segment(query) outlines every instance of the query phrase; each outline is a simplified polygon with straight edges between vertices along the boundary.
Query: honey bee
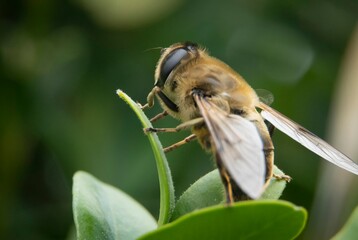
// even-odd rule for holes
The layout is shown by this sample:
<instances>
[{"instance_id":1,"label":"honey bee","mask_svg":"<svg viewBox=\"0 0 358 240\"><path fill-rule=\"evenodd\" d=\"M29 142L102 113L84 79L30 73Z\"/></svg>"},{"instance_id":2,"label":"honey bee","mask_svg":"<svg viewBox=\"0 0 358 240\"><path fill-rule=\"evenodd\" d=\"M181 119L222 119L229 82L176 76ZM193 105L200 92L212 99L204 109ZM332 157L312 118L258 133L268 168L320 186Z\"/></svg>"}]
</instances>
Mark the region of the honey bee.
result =
<instances>
[{"instance_id":1,"label":"honey bee","mask_svg":"<svg viewBox=\"0 0 358 240\"><path fill-rule=\"evenodd\" d=\"M175 132L185 129L191 129L192 135L166 149L168 151L176 148L187 142L197 139L203 148L213 153L226 191L227 202L259 198L273 175L274 147L271 138L271 134L273 127L278 129L321 157L346 170L358 175L358 165L345 155L309 131L272 108L260 100L254 89L236 72L225 63L209 55L206 50L193 43L186 42L174 44L167 48L162 49L161 56L157 64L155 72L155 86L149 94L147 99L148 103L144 107L153 107L155 95L164 111L151 120L154 121L169 114L173 117L178 119L183 123L175 128L155 128L145 129L146 132ZM289 180L289 176L274 176L281 179Z\"/></svg>"}]
</instances>

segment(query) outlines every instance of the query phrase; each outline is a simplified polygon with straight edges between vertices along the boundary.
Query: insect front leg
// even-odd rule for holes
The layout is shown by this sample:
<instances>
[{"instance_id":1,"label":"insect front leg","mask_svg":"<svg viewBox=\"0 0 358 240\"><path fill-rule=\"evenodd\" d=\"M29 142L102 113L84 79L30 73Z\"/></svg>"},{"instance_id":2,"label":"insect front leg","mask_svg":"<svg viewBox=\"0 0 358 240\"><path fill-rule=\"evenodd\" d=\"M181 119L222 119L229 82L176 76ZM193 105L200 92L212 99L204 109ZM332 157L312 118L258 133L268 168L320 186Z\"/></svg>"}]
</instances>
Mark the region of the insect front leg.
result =
<instances>
[{"instance_id":1,"label":"insect front leg","mask_svg":"<svg viewBox=\"0 0 358 240\"><path fill-rule=\"evenodd\" d=\"M183 123L179 125L175 128L148 128L144 129L144 132L147 134L153 132L179 132L179 131L191 128L191 127L196 125L201 124L205 121L204 120L203 118L196 118ZM171 151L193 140L197 139L197 137L195 134L191 134L191 135L176 143L171 145L168 147L164 148L164 152L166 153Z\"/></svg>"},{"instance_id":2,"label":"insect front leg","mask_svg":"<svg viewBox=\"0 0 358 240\"><path fill-rule=\"evenodd\" d=\"M197 118L190 120L178 125L177 127L173 128L145 128L144 131L145 133L160 132L178 132L186 129L190 129L192 127L196 125L201 124L205 121L204 120L203 118Z\"/></svg>"},{"instance_id":3,"label":"insect front leg","mask_svg":"<svg viewBox=\"0 0 358 240\"><path fill-rule=\"evenodd\" d=\"M148 95L147 98L147 102L145 105L137 104L142 108L140 109L144 110L148 108L151 108L154 104L155 95L161 90L156 86L155 86Z\"/></svg>"}]
</instances>

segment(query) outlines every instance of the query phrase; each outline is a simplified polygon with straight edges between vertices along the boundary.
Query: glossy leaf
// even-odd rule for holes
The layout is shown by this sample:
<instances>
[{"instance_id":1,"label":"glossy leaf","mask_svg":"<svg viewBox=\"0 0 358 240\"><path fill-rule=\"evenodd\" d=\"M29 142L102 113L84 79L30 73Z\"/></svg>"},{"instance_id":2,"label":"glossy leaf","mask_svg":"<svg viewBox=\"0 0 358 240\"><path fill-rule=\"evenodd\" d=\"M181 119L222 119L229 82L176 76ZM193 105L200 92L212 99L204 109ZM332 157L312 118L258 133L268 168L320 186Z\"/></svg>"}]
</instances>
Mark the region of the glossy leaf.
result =
<instances>
[{"instance_id":1,"label":"glossy leaf","mask_svg":"<svg viewBox=\"0 0 358 240\"><path fill-rule=\"evenodd\" d=\"M77 233L77 239L121 239L128 240L135 239L147 232L156 229L157 225L156 221L146 209L125 193L113 187L98 180L89 174L84 172L78 172L74 175L73 194L73 209L74 217Z\"/></svg>"},{"instance_id":2,"label":"glossy leaf","mask_svg":"<svg viewBox=\"0 0 358 240\"><path fill-rule=\"evenodd\" d=\"M225 191L219 174L217 170L213 170L213 171L209 173L202 177L189 187L182 195L177 202L172 216L171 221L176 219L183 215L198 209L219 204L221 203L225 203L226 200L224 191ZM276 180L276 178L272 178L270 183L261 197L261 199L278 199L281 195L286 185L286 181L280 180ZM278 175L283 175L284 173L275 166L274 167L274 173Z\"/></svg>"},{"instance_id":3,"label":"glossy leaf","mask_svg":"<svg viewBox=\"0 0 358 240\"><path fill-rule=\"evenodd\" d=\"M145 240L161 240L167 239L176 240L199 239L211 240L250 239L270 239L281 240L294 239L302 230L305 224L307 215L305 209L283 201L259 200L257 201L248 201L237 203L231 206L218 206L202 209L188 214L156 230L145 235L138 239Z\"/></svg>"}]
</instances>

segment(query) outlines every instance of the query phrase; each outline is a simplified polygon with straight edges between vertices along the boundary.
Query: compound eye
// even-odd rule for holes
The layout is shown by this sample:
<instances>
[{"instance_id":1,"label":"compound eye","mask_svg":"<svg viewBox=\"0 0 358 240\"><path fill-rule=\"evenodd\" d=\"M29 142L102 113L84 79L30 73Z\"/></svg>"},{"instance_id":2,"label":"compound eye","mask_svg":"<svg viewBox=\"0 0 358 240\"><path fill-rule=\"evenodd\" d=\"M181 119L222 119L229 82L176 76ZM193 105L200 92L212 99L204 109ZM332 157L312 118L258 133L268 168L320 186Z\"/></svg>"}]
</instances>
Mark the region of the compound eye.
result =
<instances>
[{"instance_id":1,"label":"compound eye","mask_svg":"<svg viewBox=\"0 0 358 240\"><path fill-rule=\"evenodd\" d=\"M180 62L182 59L188 56L188 50L185 48L179 48L174 50L170 53L168 55L163 61L161 65L161 69L159 78L157 81L156 86L161 87L163 87L169 75Z\"/></svg>"}]
</instances>

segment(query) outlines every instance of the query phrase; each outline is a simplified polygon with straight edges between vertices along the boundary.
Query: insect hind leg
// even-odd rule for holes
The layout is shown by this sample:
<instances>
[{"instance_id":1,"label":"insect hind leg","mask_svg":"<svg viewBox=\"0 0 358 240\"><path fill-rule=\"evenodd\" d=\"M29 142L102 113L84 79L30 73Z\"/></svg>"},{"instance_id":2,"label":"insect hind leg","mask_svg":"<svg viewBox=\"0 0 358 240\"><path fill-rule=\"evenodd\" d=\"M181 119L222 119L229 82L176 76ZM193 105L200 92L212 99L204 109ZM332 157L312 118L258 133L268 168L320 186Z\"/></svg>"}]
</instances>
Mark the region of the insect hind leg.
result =
<instances>
[{"instance_id":1,"label":"insect hind leg","mask_svg":"<svg viewBox=\"0 0 358 240\"><path fill-rule=\"evenodd\" d=\"M264 120L264 122L266 126L269 133L270 137L272 137L275 129L275 126L268 121L266 120Z\"/></svg>"},{"instance_id":2,"label":"insect hind leg","mask_svg":"<svg viewBox=\"0 0 358 240\"><path fill-rule=\"evenodd\" d=\"M237 185L228 172L222 164L220 160L218 155L216 153L217 165L218 169L223 183L225 188L226 200L227 204L231 204L234 202L247 200L251 200L251 198L241 190L241 188Z\"/></svg>"}]
</instances>

